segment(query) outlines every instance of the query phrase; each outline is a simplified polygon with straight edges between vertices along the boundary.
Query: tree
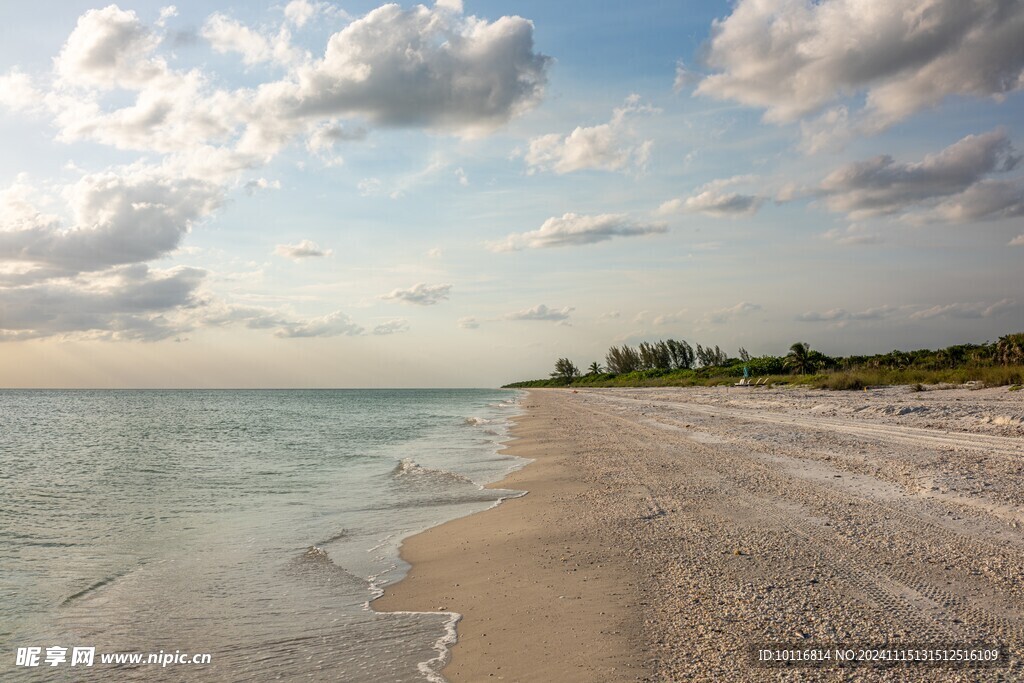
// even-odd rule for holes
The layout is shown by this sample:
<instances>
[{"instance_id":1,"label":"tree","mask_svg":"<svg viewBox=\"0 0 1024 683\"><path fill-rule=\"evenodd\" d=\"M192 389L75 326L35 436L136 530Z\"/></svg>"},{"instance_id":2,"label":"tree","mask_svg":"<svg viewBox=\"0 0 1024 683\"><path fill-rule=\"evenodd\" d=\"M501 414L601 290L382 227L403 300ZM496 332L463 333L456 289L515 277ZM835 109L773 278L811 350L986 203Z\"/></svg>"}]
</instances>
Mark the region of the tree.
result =
<instances>
[{"instance_id":1,"label":"tree","mask_svg":"<svg viewBox=\"0 0 1024 683\"><path fill-rule=\"evenodd\" d=\"M748 364L751 359L750 355L744 347L740 347L738 352L740 360Z\"/></svg>"},{"instance_id":2,"label":"tree","mask_svg":"<svg viewBox=\"0 0 1024 683\"><path fill-rule=\"evenodd\" d=\"M606 367L609 372L616 374L623 374L633 372L642 368L640 356L636 350L626 344L621 347L611 346L606 356Z\"/></svg>"},{"instance_id":3,"label":"tree","mask_svg":"<svg viewBox=\"0 0 1024 683\"><path fill-rule=\"evenodd\" d=\"M550 376L554 379L559 379L568 383L580 376L580 371L568 358L561 358L556 361L555 370Z\"/></svg>"},{"instance_id":4,"label":"tree","mask_svg":"<svg viewBox=\"0 0 1024 683\"><path fill-rule=\"evenodd\" d=\"M1024 333L1017 333L1001 337L996 345L995 356L1002 365L1024 365Z\"/></svg>"},{"instance_id":5,"label":"tree","mask_svg":"<svg viewBox=\"0 0 1024 683\"><path fill-rule=\"evenodd\" d=\"M588 375L597 375L602 373L603 369L599 362L595 361L596 362L592 362L588 369Z\"/></svg>"},{"instance_id":6,"label":"tree","mask_svg":"<svg viewBox=\"0 0 1024 683\"><path fill-rule=\"evenodd\" d=\"M668 348L672 363L673 369L692 369L695 359L695 353L691 346L685 341L678 341L670 339L665 342Z\"/></svg>"},{"instance_id":7,"label":"tree","mask_svg":"<svg viewBox=\"0 0 1024 683\"><path fill-rule=\"evenodd\" d=\"M702 367L712 367L725 365L729 362L727 356L717 345L713 348L709 347L705 348L698 344L696 350L696 356Z\"/></svg>"},{"instance_id":8,"label":"tree","mask_svg":"<svg viewBox=\"0 0 1024 683\"><path fill-rule=\"evenodd\" d=\"M813 369L812 351L806 342L797 342L791 345L789 352L785 358L784 363L784 367L800 374L806 374Z\"/></svg>"}]
</instances>

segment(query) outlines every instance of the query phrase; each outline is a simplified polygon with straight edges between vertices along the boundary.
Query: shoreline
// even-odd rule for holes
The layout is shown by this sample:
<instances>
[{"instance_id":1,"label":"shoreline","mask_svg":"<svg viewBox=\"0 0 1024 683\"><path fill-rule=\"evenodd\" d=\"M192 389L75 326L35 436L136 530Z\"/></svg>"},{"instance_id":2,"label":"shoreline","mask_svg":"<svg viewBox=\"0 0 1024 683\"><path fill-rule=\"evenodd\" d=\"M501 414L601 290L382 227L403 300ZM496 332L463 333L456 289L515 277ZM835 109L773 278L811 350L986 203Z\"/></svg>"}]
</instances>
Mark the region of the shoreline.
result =
<instances>
[{"instance_id":1,"label":"shoreline","mask_svg":"<svg viewBox=\"0 0 1024 683\"><path fill-rule=\"evenodd\" d=\"M902 647L944 648L1004 644L1007 654L991 672L944 666L943 681L1016 680L1024 671L1024 602L1018 584L1024 561L1024 395L997 389L916 392L906 387L842 393L805 390L738 392L696 389L531 390L505 451L535 460L494 485L530 492L488 510L443 524L406 539L400 554L412 566L405 579L387 588L374 609L459 613L458 640L441 675L451 681L744 681L793 675L811 680L935 681L934 668L917 666L773 670L751 660L751 646Z\"/></svg>"},{"instance_id":2,"label":"shoreline","mask_svg":"<svg viewBox=\"0 0 1024 683\"><path fill-rule=\"evenodd\" d=\"M597 484L572 467L574 451L571 439L558 437L559 412L566 406L557 392L527 392L501 452L529 459L529 463L485 487L527 491L525 495L506 499L489 509L449 521L404 539L399 555L411 567L403 579L384 588L384 594L370 604L376 612L452 612L462 615L456 626L457 638L441 674L449 681L510 680L555 680L564 681L633 680L641 677L640 627L642 619L637 607L632 562L604 525L594 525L589 508Z\"/></svg>"}]
</instances>

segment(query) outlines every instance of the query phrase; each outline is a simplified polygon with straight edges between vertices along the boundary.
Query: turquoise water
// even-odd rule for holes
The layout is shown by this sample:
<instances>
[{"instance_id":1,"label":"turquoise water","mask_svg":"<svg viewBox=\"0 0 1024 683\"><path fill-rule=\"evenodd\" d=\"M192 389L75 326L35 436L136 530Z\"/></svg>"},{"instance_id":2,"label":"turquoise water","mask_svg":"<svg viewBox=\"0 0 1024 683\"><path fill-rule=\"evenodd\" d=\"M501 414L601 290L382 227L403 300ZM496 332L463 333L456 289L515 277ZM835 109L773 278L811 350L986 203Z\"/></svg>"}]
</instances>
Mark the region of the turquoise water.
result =
<instances>
[{"instance_id":1,"label":"turquoise water","mask_svg":"<svg viewBox=\"0 0 1024 683\"><path fill-rule=\"evenodd\" d=\"M366 604L382 587L405 572L396 550L403 537L445 520L487 508L513 492L484 489L479 485L497 480L522 461L497 454L518 394L495 390L182 391L17 391L0 391L0 680L78 680L83 677L131 679L408 681L434 680L453 617L447 614L376 614ZM17 647L96 646L96 652L158 652L211 653L211 665L172 665L165 668L95 666L15 667Z\"/></svg>"}]
</instances>

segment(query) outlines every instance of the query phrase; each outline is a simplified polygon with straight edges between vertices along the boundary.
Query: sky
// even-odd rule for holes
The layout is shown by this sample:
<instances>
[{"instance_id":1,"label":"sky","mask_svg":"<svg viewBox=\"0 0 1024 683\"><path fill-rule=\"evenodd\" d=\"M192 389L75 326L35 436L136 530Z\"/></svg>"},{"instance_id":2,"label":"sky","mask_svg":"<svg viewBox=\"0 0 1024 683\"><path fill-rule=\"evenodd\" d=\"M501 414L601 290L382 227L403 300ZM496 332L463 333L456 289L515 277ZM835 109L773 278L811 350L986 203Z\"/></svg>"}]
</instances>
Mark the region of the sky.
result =
<instances>
[{"instance_id":1,"label":"sky","mask_svg":"<svg viewBox=\"0 0 1024 683\"><path fill-rule=\"evenodd\" d=\"M0 387L487 387L547 374L560 356L586 367L613 345L668 338L778 356L797 340L832 356L977 343L1024 329L1024 2L1009 0L510 1L440 0L428 5L296 0L261 3L43 0L0 7Z\"/></svg>"}]
</instances>

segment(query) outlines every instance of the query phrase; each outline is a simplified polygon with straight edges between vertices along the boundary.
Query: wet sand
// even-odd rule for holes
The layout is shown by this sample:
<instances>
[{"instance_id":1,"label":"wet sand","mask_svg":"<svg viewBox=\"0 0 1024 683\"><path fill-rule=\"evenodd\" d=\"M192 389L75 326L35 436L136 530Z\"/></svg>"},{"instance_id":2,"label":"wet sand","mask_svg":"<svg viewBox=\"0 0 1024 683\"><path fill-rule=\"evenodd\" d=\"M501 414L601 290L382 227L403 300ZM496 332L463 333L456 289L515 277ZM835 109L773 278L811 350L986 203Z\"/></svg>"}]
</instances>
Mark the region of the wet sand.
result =
<instances>
[{"instance_id":1,"label":"wet sand","mask_svg":"<svg viewBox=\"0 0 1024 683\"><path fill-rule=\"evenodd\" d=\"M463 615L444 676L451 681L603 681L640 679L641 648L632 561L607 524L596 523L589 504L595 494L592 483L576 474L573 464L578 448L561 436L562 410L560 396L535 391L522 403L526 414L516 419L508 452L534 461L492 487L529 491L527 496L507 500L491 510L443 524L404 541L401 556L413 566L407 576L372 604L375 610L452 611Z\"/></svg>"},{"instance_id":2,"label":"wet sand","mask_svg":"<svg viewBox=\"0 0 1024 683\"><path fill-rule=\"evenodd\" d=\"M407 540L402 555L414 565L410 574L373 605L378 609L449 610L463 614L446 677L454 681L506 680L510 681L1021 680L1024 633L1024 394L1000 389L915 392L903 387L861 392L761 389L531 390L511 451L537 460L499 485L531 491L486 512L449 523ZM969 643L1002 643L1011 650L1010 667L969 670L918 666L776 669L754 669L748 651L753 643L854 646L885 643L961 647Z\"/></svg>"}]
</instances>

